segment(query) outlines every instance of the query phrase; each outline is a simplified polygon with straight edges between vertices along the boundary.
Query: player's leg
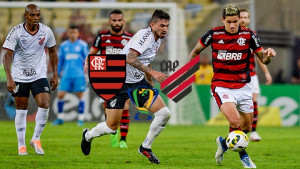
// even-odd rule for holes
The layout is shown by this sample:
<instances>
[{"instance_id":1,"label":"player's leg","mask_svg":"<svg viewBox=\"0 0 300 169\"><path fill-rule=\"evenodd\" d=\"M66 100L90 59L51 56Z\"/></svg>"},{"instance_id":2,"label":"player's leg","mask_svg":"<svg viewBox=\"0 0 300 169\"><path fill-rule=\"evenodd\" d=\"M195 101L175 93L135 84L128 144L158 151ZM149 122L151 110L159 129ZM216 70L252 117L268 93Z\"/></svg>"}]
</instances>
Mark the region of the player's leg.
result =
<instances>
[{"instance_id":1,"label":"player's leg","mask_svg":"<svg viewBox=\"0 0 300 169\"><path fill-rule=\"evenodd\" d=\"M62 116L64 116L63 112L64 102L64 98L67 92L65 91L58 91L57 98L58 96L57 109L57 119L51 123L53 124L51 125L61 125L64 123L64 119L63 121L64 117Z\"/></svg>"},{"instance_id":2,"label":"player's leg","mask_svg":"<svg viewBox=\"0 0 300 169\"><path fill-rule=\"evenodd\" d=\"M43 155L44 153L43 148L42 150L40 138L48 119L50 103L50 88L47 78L42 78L44 79L39 79L33 82L31 86L31 90L34 97L38 106L38 109L35 120L36 121L34 133L30 143L33 148L35 148L35 152L39 155Z\"/></svg>"},{"instance_id":3,"label":"player's leg","mask_svg":"<svg viewBox=\"0 0 300 169\"><path fill-rule=\"evenodd\" d=\"M257 132L256 130L258 119L258 105L257 101L258 95L260 92L259 83L257 75L253 76L251 76L251 81L250 83L253 95L253 106L254 108L253 115L252 130L250 134L250 140L253 141L260 141L261 139L261 138Z\"/></svg>"},{"instance_id":4,"label":"player's leg","mask_svg":"<svg viewBox=\"0 0 300 169\"><path fill-rule=\"evenodd\" d=\"M155 139L162 131L170 118L171 114L170 110L168 109L160 96L158 94L158 96L151 107L149 109L154 115L155 116L150 126L150 128L146 137L144 141L140 147L139 146L138 152L142 154L148 158L150 162L158 164L160 163L159 159L153 154L151 148L152 144ZM145 102L144 106L148 105L147 104L147 102Z\"/></svg>"},{"instance_id":5,"label":"player's leg","mask_svg":"<svg viewBox=\"0 0 300 169\"><path fill-rule=\"evenodd\" d=\"M74 91L79 99L78 110L79 115L78 113L78 123L76 123L80 126L82 126L84 123L84 112L85 102L83 96L85 89L86 91L86 85L85 78L83 75L82 77L74 78L73 81L74 82L73 89L73 93Z\"/></svg>"},{"instance_id":6,"label":"player's leg","mask_svg":"<svg viewBox=\"0 0 300 169\"><path fill-rule=\"evenodd\" d=\"M18 151L19 155L27 155L26 144L25 144L26 124L26 118L28 110L28 101L30 90L30 85L27 83L21 83L15 82L18 87L19 85L19 90L15 92L16 93L12 95L15 97L16 114L15 119L15 126L17 135L18 143Z\"/></svg>"},{"instance_id":7,"label":"player's leg","mask_svg":"<svg viewBox=\"0 0 300 169\"><path fill-rule=\"evenodd\" d=\"M76 93L76 94L79 100L78 109L78 120L77 124L80 126L82 126L84 123L84 114L85 102L83 98L83 96L84 92L80 92Z\"/></svg>"},{"instance_id":8,"label":"player's leg","mask_svg":"<svg viewBox=\"0 0 300 169\"><path fill-rule=\"evenodd\" d=\"M129 128L130 119L129 112L129 99L127 99L125 103L125 105L122 113L122 117L120 123L120 133L121 137L120 138L120 142L119 144L120 148L128 148L126 141L127 136Z\"/></svg>"}]
</instances>

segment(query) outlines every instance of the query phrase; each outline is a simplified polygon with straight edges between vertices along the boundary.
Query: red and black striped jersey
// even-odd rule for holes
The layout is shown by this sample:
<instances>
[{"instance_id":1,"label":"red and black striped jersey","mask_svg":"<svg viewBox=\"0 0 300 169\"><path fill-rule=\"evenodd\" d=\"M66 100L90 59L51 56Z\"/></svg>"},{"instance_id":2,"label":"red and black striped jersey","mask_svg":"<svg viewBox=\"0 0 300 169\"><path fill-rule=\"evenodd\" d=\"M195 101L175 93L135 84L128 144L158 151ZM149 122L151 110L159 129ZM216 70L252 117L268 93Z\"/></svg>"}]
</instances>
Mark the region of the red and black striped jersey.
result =
<instances>
[{"instance_id":1,"label":"red and black striped jersey","mask_svg":"<svg viewBox=\"0 0 300 169\"><path fill-rule=\"evenodd\" d=\"M114 35L108 30L105 31L100 31L95 39L93 46L93 48L100 50L100 54L119 54L120 52L128 42L131 38L134 35L128 32L125 31L124 30L122 35Z\"/></svg>"},{"instance_id":2,"label":"red and black striped jersey","mask_svg":"<svg viewBox=\"0 0 300 169\"><path fill-rule=\"evenodd\" d=\"M236 34L231 34L226 31L224 26L220 26L212 29L205 33L198 41L205 47L211 44L212 50L212 56L214 75L212 81L212 87L223 87L237 89L243 87L246 83L250 82L250 75L249 68L251 52L251 49L256 52L262 50L259 40L255 34L250 30L246 28L240 28Z\"/></svg>"}]
</instances>

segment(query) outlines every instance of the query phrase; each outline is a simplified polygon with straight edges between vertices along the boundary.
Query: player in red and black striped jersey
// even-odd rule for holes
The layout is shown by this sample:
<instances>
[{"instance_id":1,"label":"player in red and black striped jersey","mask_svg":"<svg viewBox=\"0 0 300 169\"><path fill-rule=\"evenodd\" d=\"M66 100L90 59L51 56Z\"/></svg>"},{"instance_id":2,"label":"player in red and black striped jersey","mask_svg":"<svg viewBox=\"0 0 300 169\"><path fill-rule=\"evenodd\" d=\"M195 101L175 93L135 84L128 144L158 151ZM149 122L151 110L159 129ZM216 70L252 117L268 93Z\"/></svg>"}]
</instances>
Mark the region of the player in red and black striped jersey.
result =
<instances>
[{"instance_id":1,"label":"player in red and black striped jersey","mask_svg":"<svg viewBox=\"0 0 300 169\"><path fill-rule=\"evenodd\" d=\"M94 43L90 50L89 54L96 54L99 52L104 55L105 54L119 54L120 52L127 43L131 38L134 35L122 29L125 22L122 11L117 9L114 9L109 15L109 20L108 22L110 26L110 30L102 31L100 31L95 39ZM119 143L119 134L112 134L111 137L111 146L114 147L128 148L126 141L126 139L129 127L130 120L129 113L129 100L128 98L125 105L122 113L122 117L120 123L120 131L121 137ZM88 58L87 56L85 67L85 72L87 72L88 68L87 64L88 62ZM105 103L102 107L106 108Z\"/></svg>"},{"instance_id":2,"label":"player in red and black striped jersey","mask_svg":"<svg viewBox=\"0 0 300 169\"><path fill-rule=\"evenodd\" d=\"M253 110L252 93L250 85L250 73L249 68L251 53L251 49L255 52L258 58L265 64L269 64L272 57L276 55L276 52L271 48L264 50L261 46L258 38L250 29L239 27L240 15L240 11L236 6L229 4L223 11L223 18L222 20L225 25L211 29L201 37L189 56L190 60L200 54L201 51L211 44L212 52L212 58L214 74L211 86L212 93L221 111L230 123L230 131L237 130L241 130L247 133L251 131L251 125L253 117ZM215 156L217 163L222 163L223 155L228 148L224 138L218 137L216 141L218 148ZM257 168L244 149L239 153L243 166L246 168Z\"/></svg>"},{"instance_id":3,"label":"player in red and black striped jersey","mask_svg":"<svg viewBox=\"0 0 300 169\"><path fill-rule=\"evenodd\" d=\"M250 58L250 63L249 67L251 79L251 81L250 83L253 95L253 107L254 105L253 117L252 130L250 136L250 140L255 141L259 141L262 139L256 131L257 124L258 118L258 112L257 99L258 95L260 92L258 77L257 78L255 67L256 69L256 63L254 62L257 62L264 74L266 79L266 84L268 85L272 83L272 78L268 70L267 66L263 64L260 60L255 58L254 53L255 52L252 52ZM249 11L246 9L240 9L240 26L243 27L247 28L250 21Z\"/></svg>"}]
</instances>

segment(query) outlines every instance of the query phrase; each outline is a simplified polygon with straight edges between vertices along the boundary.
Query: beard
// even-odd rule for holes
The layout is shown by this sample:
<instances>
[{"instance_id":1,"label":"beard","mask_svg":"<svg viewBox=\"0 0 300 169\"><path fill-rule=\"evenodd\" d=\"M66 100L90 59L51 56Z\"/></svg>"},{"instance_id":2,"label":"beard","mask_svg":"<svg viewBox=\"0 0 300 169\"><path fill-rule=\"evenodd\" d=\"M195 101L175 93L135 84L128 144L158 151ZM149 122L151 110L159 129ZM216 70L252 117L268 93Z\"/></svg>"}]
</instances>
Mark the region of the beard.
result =
<instances>
[{"instance_id":1,"label":"beard","mask_svg":"<svg viewBox=\"0 0 300 169\"><path fill-rule=\"evenodd\" d=\"M119 26L119 28L117 28L111 25L112 30L117 33L121 31L123 26L124 25Z\"/></svg>"}]
</instances>

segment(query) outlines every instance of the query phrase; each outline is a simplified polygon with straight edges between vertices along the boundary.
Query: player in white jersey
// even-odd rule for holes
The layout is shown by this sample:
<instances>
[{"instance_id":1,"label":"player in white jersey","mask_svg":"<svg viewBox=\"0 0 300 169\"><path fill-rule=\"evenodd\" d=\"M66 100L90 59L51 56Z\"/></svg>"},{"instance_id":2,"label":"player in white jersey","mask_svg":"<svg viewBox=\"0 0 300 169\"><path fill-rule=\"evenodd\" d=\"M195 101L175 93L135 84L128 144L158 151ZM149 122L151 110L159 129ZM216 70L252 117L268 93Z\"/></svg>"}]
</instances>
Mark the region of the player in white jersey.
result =
<instances>
[{"instance_id":1,"label":"player in white jersey","mask_svg":"<svg viewBox=\"0 0 300 169\"><path fill-rule=\"evenodd\" d=\"M153 89L153 86L146 81L144 77L144 73L152 76L160 82L162 82L168 75L155 71L148 66L157 53L162 39L166 36L168 29L170 17L169 14L161 10L155 10L150 21L150 27L146 29L142 29L135 34L126 45L120 53L127 55L126 62L127 62L126 75L126 80L120 92L112 99L107 102L107 108L106 113L107 115L106 122L99 123L97 126L90 130L85 128L82 135L81 150L86 155L90 154L91 144L93 138L116 132L120 121L122 112L125 102L129 97L127 93L127 89L135 89L141 86L147 87L149 89ZM139 147L138 152L147 157L151 163L159 164L160 162L158 158L152 153L151 146L154 140L161 132L163 130L171 115L170 111L166 106L159 95L149 109L155 116L155 117L150 126L150 128L146 138L142 145ZM138 99L139 105L147 105L149 95Z\"/></svg>"},{"instance_id":2,"label":"player in white jersey","mask_svg":"<svg viewBox=\"0 0 300 169\"><path fill-rule=\"evenodd\" d=\"M46 76L47 70L45 47L47 47L49 51L49 56L53 71L53 76L50 82L53 91L56 89L58 83L57 64L57 56L55 47L56 43L52 30L45 25L39 23L41 13L39 7L34 4L28 4L25 9L25 22L14 27L9 33L3 45L5 52L3 61L7 78L7 90L15 97L16 109L15 125L17 134L19 155L27 155L26 145L25 144L26 122L26 117L28 109L28 100L30 92L31 91L35 99L38 106L38 110L36 116L36 124L33 136L29 144L35 149L36 154L41 155L45 155L41 145L40 137L47 121L48 117L50 102L50 87Z\"/></svg>"}]
</instances>

